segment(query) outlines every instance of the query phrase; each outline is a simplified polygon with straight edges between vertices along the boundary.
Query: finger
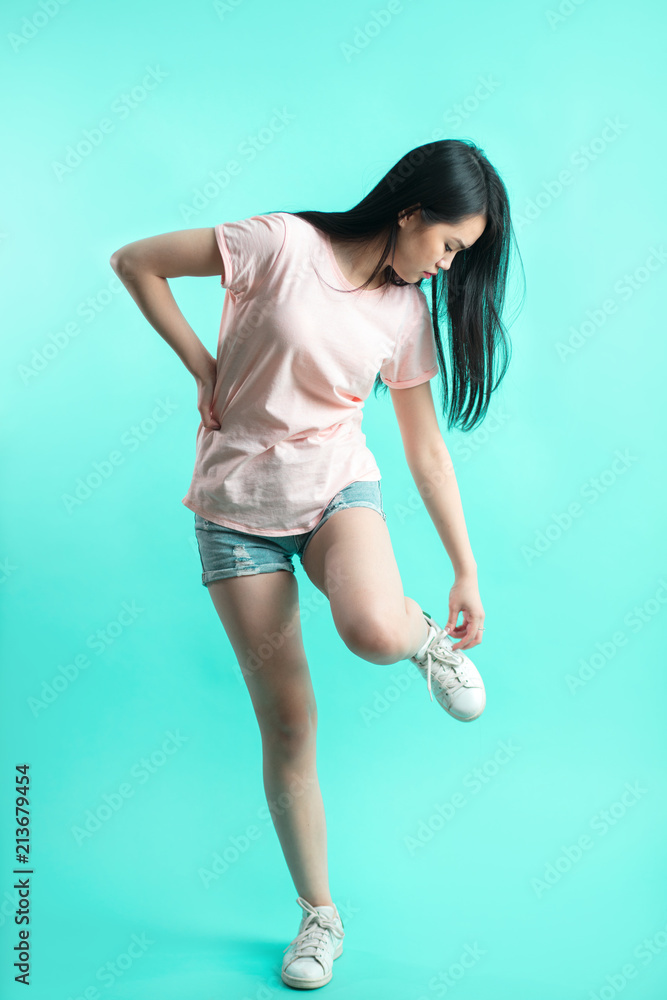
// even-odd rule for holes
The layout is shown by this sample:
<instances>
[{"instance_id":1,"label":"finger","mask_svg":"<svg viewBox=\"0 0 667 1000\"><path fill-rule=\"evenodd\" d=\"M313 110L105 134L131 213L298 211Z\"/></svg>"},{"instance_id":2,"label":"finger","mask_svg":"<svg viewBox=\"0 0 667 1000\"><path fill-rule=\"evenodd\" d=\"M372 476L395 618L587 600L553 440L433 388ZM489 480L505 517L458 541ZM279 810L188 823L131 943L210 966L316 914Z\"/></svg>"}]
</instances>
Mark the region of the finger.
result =
<instances>
[{"instance_id":1,"label":"finger","mask_svg":"<svg viewBox=\"0 0 667 1000\"><path fill-rule=\"evenodd\" d=\"M456 650L467 644L469 636L469 631L467 628L465 634L459 637L457 642L452 648Z\"/></svg>"},{"instance_id":2,"label":"finger","mask_svg":"<svg viewBox=\"0 0 667 1000\"><path fill-rule=\"evenodd\" d=\"M482 619L474 620L468 623L468 627L466 631L466 635L462 637L459 642L454 648L468 648L472 645L475 645L482 641L483 633L479 631Z\"/></svg>"},{"instance_id":3,"label":"finger","mask_svg":"<svg viewBox=\"0 0 667 1000\"><path fill-rule=\"evenodd\" d=\"M204 415L202 415L202 419L204 423L204 426L210 429L219 429L221 425L220 424L210 408L205 411Z\"/></svg>"},{"instance_id":4,"label":"finger","mask_svg":"<svg viewBox=\"0 0 667 1000\"><path fill-rule=\"evenodd\" d=\"M453 648L460 648L462 644L466 643L468 640L470 629L472 622L465 610L463 610L463 619L462 623L451 630L451 637L459 640Z\"/></svg>"}]
</instances>

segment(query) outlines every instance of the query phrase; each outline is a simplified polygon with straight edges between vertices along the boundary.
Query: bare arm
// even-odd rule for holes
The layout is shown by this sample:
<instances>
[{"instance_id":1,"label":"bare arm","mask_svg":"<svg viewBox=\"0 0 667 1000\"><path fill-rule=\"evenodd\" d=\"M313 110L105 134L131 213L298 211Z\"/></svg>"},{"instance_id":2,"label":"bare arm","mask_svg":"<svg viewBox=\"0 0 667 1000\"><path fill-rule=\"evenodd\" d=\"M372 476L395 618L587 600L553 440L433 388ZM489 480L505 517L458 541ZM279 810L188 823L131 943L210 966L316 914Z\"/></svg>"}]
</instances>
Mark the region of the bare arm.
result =
<instances>
[{"instance_id":1,"label":"bare arm","mask_svg":"<svg viewBox=\"0 0 667 1000\"><path fill-rule=\"evenodd\" d=\"M430 517L450 557L456 580L449 593L449 610L447 626L451 640L455 640L452 650L468 649L482 642L485 614L479 593L476 564L469 541L458 487L452 461L440 431L433 403L429 381L406 389L390 389L409 468ZM460 612L463 616L462 624L456 625Z\"/></svg>"},{"instance_id":2,"label":"bare arm","mask_svg":"<svg viewBox=\"0 0 667 1000\"><path fill-rule=\"evenodd\" d=\"M181 312L173 296L167 279L185 275L198 276L220 275L224 281L224 268L213 228L201 228L166 233L132 242L115 251L110 260L111 266L151 325L178 355L197 382L199 395L198 405L205 427L219 428L219 422L210 414L210 404L215 383L216 361L199 339Z\"/></svg>"},{"instance_id":3,"label":"bare arm","mask_svg":"<svg viewBox=\"0 0 667 1000\"><path fill-rule=\"evenodd\" d=\"M477 568L468 537L460 495L452 461L440 431L435 411L429 381L406 389L390 389L408 465L425 506L451 560L455 576L476 576Z\"/></svg>"}]
</instances>

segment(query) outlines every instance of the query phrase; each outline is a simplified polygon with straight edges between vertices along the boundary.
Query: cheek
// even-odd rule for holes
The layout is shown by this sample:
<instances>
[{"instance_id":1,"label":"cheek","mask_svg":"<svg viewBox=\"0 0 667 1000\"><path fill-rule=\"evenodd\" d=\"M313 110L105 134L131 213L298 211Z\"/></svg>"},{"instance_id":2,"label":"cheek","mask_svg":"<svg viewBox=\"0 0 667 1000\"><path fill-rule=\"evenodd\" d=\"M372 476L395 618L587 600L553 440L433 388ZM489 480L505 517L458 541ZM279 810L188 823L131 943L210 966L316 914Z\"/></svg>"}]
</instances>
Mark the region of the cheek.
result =
<instances>
[{"instance_id":1,"label":"cheek","mask_svg":"<svg viewBox=\"0 0 667 1000\"><path fill-rule=\"evenodd\" d=\"M415 239L413 242L411 249L411 256L417 261L424 263L428 262L431 258L433 251L432 247L423 240Z\"/></svg>"}]
</instances>

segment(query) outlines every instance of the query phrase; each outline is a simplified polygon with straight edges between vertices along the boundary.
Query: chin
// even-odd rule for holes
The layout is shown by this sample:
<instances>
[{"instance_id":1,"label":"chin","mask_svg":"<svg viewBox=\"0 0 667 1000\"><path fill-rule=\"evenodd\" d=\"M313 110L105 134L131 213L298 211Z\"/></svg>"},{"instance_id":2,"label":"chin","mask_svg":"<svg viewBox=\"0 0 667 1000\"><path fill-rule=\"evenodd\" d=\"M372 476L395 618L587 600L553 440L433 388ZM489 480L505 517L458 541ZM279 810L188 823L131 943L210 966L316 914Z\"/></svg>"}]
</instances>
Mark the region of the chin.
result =
<instances>
[{"instance_id":1,"label":"chin","mask_svg":"<svg viewBox=\"0 0 667 1000\"><path fill-rule=\"evenodd\" d=\"M389 272L390 277L389 279L390 283L397 285L405 285L415 282L410 282L403 278L403 277L393 266L389 265Z\"/></svg>"}]
</instances>

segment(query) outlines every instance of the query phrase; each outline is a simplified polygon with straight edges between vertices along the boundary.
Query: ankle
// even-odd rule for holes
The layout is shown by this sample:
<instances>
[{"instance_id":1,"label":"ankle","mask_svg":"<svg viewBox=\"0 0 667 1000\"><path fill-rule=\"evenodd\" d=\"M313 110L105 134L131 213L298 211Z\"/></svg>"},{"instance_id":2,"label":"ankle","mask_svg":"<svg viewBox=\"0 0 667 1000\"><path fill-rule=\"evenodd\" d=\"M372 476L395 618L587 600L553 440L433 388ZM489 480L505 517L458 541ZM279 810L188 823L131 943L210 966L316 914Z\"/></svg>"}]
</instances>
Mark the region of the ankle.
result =
<instances>
[{"instance_id":1,"label":"ankle","mask_svg":"<svg viewBox=\"0 0 667 1000\"><path fill-rule=\"evenodd\" d=\"M432 627L423 618L424 632L424 637L416 652L413 654L413 658L421 658L425 652L429 642L432 637Z\"/></svg>"},{"instance_id":2,"label":"ankle","mask_svg":"<svg viewBox=\"0 0 667 1000\"><path fill-rule=\"evenodd\" d=\"M316 908L319 906L335 906L330 896L328 896L315 894L311 896L303 896L301 897L311 904L310 905Z\"/></svg>"}]
</instances>

